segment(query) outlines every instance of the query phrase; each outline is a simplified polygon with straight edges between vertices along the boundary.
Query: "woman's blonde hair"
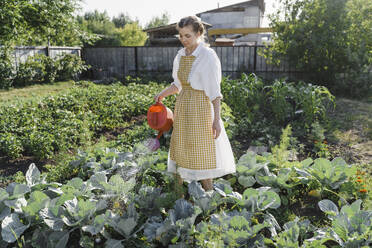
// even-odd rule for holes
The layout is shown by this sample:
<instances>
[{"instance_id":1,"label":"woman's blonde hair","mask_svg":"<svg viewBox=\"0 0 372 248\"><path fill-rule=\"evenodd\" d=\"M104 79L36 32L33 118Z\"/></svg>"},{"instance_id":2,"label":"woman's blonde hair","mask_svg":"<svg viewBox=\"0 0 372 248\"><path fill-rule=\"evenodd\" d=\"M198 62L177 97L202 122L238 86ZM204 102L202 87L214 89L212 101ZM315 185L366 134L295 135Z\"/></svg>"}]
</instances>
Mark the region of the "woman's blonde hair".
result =
<instances>
[{"instance_id":1,"label":"woman's blonde hair","mask_svg":"<svg viewBox=\"0 0 372 248\"><path fill-rule=\"evenodd\" d=\"M179 29L184 27L187 26L191 26L193 31L196 32L194 33L200 32L201 35L200 38L201 41L206 42L205 32L206 33L203 23L202 23L200 18L196 16L188 16L181 19L180 20L177 24L176 27L177 31L179 31Z\"/></svg>"}]
</instances>

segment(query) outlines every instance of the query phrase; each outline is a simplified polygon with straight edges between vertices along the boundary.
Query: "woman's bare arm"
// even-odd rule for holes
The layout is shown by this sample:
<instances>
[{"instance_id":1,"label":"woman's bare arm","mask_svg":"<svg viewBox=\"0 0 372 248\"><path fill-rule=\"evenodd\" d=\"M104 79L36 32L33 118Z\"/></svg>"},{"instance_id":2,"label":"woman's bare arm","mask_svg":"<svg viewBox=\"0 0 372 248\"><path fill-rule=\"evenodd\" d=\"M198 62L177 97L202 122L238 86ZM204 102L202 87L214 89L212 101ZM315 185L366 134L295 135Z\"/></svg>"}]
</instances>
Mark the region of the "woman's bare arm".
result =
<instances>
[{"instance_id":1,"label":"woman's bare arm","mask_svg":"<svg viewBox=\"0 0 372 248\"><path fill-rule=\"evenodd\" d=\"M155 101L158 102L162 100L164 98L168 96L179 92L178 88L173 84L171 85L165 89L163 90L158 94L154 97Z\"/></svg>"},{"instance_id":2,"label":"woman's bare arm","mask_svg":"<svg viewBox=\"0 0 372 248\"><path fill-rule=\"evenodd\" d=\"M220 118L220 102L221 98L219 96L212 101L214 112L214 118L212 126L212 131L215 138L215 140L219 136L221 131Z\"/></svg>"},{"instance_id":3,"label":"woman's bare arm","mask_svg":"<svg viewBox=\"0 0 372 248\"><path fill-rule=\"evenodd\" d=\"M212 102L214 110L214 121L219 121L220 117L220 102L221 98L220 97L216 97L218 98L215 98Z\"/></svg>"}]
</instances>

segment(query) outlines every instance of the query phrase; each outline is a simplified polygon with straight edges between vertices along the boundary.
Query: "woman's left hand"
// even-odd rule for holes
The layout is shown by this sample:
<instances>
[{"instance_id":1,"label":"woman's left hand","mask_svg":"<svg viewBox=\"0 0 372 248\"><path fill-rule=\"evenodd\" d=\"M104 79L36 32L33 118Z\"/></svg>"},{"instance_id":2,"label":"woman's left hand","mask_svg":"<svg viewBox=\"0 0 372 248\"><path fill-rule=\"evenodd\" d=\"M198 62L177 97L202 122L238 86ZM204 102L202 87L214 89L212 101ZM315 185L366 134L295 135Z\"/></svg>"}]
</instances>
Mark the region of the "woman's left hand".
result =
<instances>
[{"instance_id":1,"label":"woman's left hand","mask_svg":"<svg viewBox=\"0 0 372 248\"><path fill-rule=\"evenodd\" d=\"M221 126L219 120L214 120L212 126L212 130L214 138L217 139L219 136L221 132Z\"/></svg>"}]
</instances>

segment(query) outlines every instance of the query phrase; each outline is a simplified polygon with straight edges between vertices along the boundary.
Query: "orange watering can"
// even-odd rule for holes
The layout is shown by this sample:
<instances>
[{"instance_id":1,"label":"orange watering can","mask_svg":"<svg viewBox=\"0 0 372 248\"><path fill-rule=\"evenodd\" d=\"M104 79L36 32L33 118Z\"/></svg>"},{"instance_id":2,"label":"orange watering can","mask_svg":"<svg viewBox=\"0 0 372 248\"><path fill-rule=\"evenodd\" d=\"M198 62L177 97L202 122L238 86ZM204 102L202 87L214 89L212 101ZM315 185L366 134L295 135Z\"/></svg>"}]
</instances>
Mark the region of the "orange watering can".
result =
<instances>
[{"instance_id":1,"label":"orange watering can","mask_svg":"<svg viewBox=\"0 0 372 248\"><path fill-rule=\"evenodd\" d=\"M156 103L150 106L147 113L147 120L150 127L160 132L158 134L157 136L155 141L154 139L155 144L150 145L154 148L151 150L155 150L160 146L158 141L162 134L167 131L172 127L173 123L173 112L162 103L160 102L156 102Z\"/></svg>"}]
</instances>

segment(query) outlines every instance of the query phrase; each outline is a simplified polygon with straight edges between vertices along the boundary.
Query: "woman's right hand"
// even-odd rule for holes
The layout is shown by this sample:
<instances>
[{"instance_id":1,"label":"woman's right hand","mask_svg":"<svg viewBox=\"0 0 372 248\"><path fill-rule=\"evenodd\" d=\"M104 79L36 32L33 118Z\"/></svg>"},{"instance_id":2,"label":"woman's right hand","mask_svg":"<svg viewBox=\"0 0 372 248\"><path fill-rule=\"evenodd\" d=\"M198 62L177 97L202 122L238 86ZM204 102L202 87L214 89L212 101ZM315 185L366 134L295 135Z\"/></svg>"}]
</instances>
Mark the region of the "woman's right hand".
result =
<instances>
[{"instance_id":1,"label":"woman's right hand","mask_svg":"<svg viewBox=\"0 0 372 248\"><path fill-rule=\"evenodd\" d=\"M159 102L164 98L160 92L159 94L157 94L154 98L155 102Z\"/></svg>"}]
</instances>

